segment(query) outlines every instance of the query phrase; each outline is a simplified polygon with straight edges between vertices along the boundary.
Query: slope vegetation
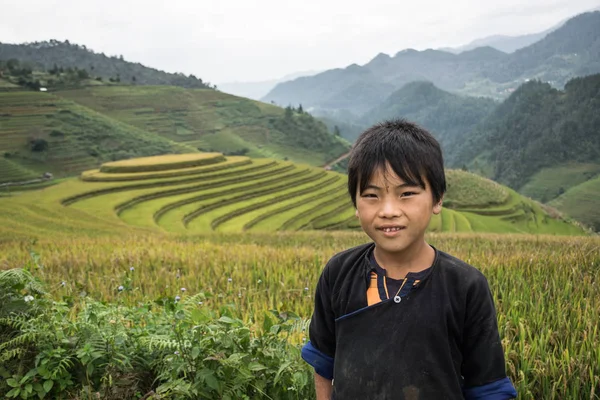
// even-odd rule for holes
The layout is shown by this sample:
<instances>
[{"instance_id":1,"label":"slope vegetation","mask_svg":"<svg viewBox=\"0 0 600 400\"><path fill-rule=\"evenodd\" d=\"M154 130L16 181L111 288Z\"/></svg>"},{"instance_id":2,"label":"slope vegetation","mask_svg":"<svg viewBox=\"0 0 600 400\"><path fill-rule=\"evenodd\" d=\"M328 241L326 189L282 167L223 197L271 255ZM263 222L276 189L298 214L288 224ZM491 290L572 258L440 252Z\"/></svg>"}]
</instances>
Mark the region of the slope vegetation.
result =
<instances>
[{"instance_id":1,"label":"slope vegetation","mask_svg":"<svg viewBox=\"0 0 600 400\"><path fill-rule=\"evenodd\" d=\"M585 164L597 164L600 159L600 137L597 133L600 128L600 104L597 97L600 92L600 73L587 77L574 79L568 82L563 92L553 89L549 84L533 81L523 85L494 111L492 115L480 126L468 134L465 141L449 151L456 153L455 165L467 164L473 171L478 169L477 163L482 164L488 168L488 174L492 179L516 189L523 187L538 172L545 168L552 168L570 163Z\"/></svg>"},{"instance_id":2,"label":"slope vegetation","mask_svg":"<svg viewBox=\"0 0 600 400\"><path fill-rule=\"evenodd\" d=\"M64 69L76 69L85 70L89 73L107 80L111 79L129 83L133 83L145 85L170 85L191 88L210 88L211 85L192 75L187 76L180 73L169 73L145 66L139 63L126 62L122 57L110 57L102 53L98 54L83 46L54 40L24 44L14 44L0 43L0 60L7 60L14 59L26 62L37 68L48 70L57 67Z\"/></svg>"},{"instance_id":3,"label":"slope vegetation","mask_svg":"<svg viewBox=\"0 0 600 400\"><path fill-rule=\"evenodd\" d=\"M600 211L598 207L598 200L600 197L600 175L595 178L587 181L571 188L548 204L583 223L600 233Z\"/></svg>"},{"instance_id":4,"label":"slope vegetation","mask_svg":"<svg viewBox=\"0 0 600 400\"><path fill-rule=\"evenodd\" d=\"M15 91L11 92L0 92L0 154L10 158L11 162L38 173L49 171L58 176L76 175L85 170L97 167L102 162L127 158L179 152L191 152L195 149L145 132L133 126L121 123L80 105L49 93L27 91Z\"/></svg>"},{"instance_id":5,"label":"slope vegetation","mask_svg":"<svg viewBox=\"0 0 600 400\"><path fill-rule=\"evenodd\" d=\"M288 108L284 110L275 106L238 97L212 90L190 90L166 86L127 86L117 87L101 86L75 90L56 92L60 96L79 103L109 117L170 140L204 151L215 151L230 155L246 155L252 157L269 157L316 165L322 165L348 151L349 145L346 141L330 133L325 125L300 109Z\"/></svg>"},{"instance_id":6,"label":"slope vegetation","mask_svg":"<svg viewBox=\"0 0 600 400\"><path fill-rule=\"evenodd\" d=\"M0 205L12 211L2 217L7 226L11 226L11 234L24 234L37 224L47 226L40 232L46 232L50 220L65 211L65 220L57 224L58 230L72 232L78 230L75 218L79 218L86 233L99 221L98 234L103 234L111 227L141 233L149 231L182 234L211 232L268 231L320 229L334 230L359 229L352 205L346 192L346 176L320 168L271 159L253 159L243 156L225 157L221 160L213 155L207 155L214 163L189 167L184 163L190 160L188 155L171 155L167 164L164 156L155 157L156 165L148 158L127 161L127 170L101 167L105 172L96 170L83 173L80 179L70 179L42 191L43 195L31 193L0 199ZM432 219L430 230L458 232L499 232L567 234L582 234L582 230L576 226L550 217L537 203L522 197L512 190L464 171L448 171L449 189L443 214ZM11 224L7 221L20 216L22 222ZM136 172L128 172L134 166Z\"/></svg>"}]
</instances>

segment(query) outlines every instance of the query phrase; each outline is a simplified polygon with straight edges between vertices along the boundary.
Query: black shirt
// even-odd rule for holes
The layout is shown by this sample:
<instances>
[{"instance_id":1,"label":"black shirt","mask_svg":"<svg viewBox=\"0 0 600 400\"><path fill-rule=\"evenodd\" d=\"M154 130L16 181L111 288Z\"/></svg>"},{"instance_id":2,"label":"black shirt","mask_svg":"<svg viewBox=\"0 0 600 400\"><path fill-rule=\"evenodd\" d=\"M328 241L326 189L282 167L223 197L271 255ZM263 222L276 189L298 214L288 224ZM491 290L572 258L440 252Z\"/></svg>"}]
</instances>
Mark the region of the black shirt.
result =
<instances>
[{"instance_id":1,"label":"black shirt","mask_svg":"<svg viewBox=\"0 0 600 400\"><path fill-rule=\"evenodd\" d=\"M320 277L315 294L315 307L309 330L310 341L303 349L302 356L321 375L334 381L334 398L339 399L416 399L423 400L479 398L492 392L486 389L494 388L494 399L508 399L516 396L516 391L506 376L504 355L499 336L493 299L485 277L475 268L443 252L436 250L433 265L416 278L407 275L406 289L400 292L401 301L394 301L391 296L370 305L367 299L374 269L369 256L375 245L371 243L353 248L338 254L328 262Z\"/></svg>"}]
</instances>

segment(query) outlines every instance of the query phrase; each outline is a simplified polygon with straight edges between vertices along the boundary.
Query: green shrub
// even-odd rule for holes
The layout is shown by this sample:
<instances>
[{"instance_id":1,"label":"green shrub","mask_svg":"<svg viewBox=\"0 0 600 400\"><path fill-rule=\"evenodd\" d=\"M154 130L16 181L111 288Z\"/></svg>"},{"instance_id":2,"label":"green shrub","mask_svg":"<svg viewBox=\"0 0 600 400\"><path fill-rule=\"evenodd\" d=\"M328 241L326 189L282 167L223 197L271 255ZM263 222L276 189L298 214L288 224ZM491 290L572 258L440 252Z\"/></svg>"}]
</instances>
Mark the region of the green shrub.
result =
<instances>
[{"instance_id":1,"label":"green shrub","mask_svg":"<svg viewBox=\"0 0 600 400\"><path fill-rule=\"evenodd\" d=\"M5 398L35 398L70 399L74 398L127 399L153 398L158 399L301 399L313 396L312 372L301 359L299 347L289 344L287 337L294 330L306 327L306 323L291 313L272 312L265 320L261 334L253 332L226 307L217 312L201 306L206 297L203 293L192 296L164 296L153 302L141 303L134 307L126 307L119 304L104 304L85 297L63 296L62 301L51 301L40 283L27 268L0 272L0 377L0 397ZM115 290L125 297L132 286L132 275L125 278L125 284Z\"/></svg>"}]
</instances>

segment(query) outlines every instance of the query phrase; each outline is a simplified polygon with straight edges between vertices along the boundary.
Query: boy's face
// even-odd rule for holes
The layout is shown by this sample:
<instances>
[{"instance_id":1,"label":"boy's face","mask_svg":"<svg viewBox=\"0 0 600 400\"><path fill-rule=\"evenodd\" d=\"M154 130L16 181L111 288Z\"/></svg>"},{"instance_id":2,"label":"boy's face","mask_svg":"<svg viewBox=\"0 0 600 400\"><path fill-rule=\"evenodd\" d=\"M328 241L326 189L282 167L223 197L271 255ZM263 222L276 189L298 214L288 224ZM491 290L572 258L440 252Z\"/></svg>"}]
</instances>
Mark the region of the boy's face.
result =
<instances>
[{"instance_id":1,"label":"boy's face","mask_svg":"<svg viewBox=\"0 0 600 400\"><path fill-rule=\"evenodd\" d=\"M361 193L357 193L356 204L356 214L365 233L373 240L380 251L390 254L400 253L423 241L425 232L432 216L441 212L441 203L434 204L432 195L428 182L425 189L407 184L400 178L396 174L388 165L386 170L380 168L374 172L365 190Z\"/></svg>"}]
</instances>

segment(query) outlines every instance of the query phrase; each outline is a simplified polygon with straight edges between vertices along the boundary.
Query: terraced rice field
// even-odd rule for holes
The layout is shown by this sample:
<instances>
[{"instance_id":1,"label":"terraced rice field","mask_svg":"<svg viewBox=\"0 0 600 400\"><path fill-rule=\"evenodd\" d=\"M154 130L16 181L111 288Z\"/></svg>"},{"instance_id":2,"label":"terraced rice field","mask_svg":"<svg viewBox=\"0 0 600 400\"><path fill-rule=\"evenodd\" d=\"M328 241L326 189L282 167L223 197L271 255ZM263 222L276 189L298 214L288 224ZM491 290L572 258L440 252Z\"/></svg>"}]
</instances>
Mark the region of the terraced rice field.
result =
<instances>
[{"instance_id":1,"label":"terraced rice field","mask_svg":"<svg viewBox=\"0 0 600 400\"><path fill-rule=\"evenodd\" d=\"M18 182L28 181L34 179L39 178L39 174L38 174L19 165L0 155L0 185L5 183Z\"/></svg>"},{"instance_id":2,"label":"terraced rice field","mask_svg":"<svg viewBox=\"0 0 600 400\"><path fill-rule=\"evenodd\" d=\"M307 129L311 132L322 132L320 138L326 141L316 147L308 147L294 142L301 133L292 126L281 130L272 123L282 117L283 111L280 107L230 95L218 91L205 89L187 89L165 86L126 86L118 87L100 86L57 92L60 97L71 100L112 118L142 130L201 151L217 151L229 154L243 154L255 158L289 159L295 162L313 165L323 165L348 150L349 144L327 133L326 127L320 124L307 126L302 122L299 126Z\"/></svg>"},{"instance_id":3,"label":"terraced rice field","mask_svg":"<svg viewBox=\"0 0 600 400\"><path fill-rule=\"evenodd\" d=\"M73 215L73 222L68 218L57 225L67 226L88 215L90 229L98 220L102 221L100 232L105 232L111 226L128 229L134 232L158 231L181 234L193 234L209 232L266 232L290 230L360 230L359 224L347 192L347 179L345 175L315 167L271 159L253 159L243 156L225 157L218 153L159 156L105 164L99 169L84 172L79 179L70 179L38 193L28 193L2 200L7 208L14 201L13 212L24 213L24 226L31 227L38 223L47 225L54 215ZM459 232L495 232L581 234L582 230L578 227L549 217L539 205L509 189L462 171L448 171L449 189L443 212L431 220L430 231ZM22 208L30 203L36 205L25 213Z\"/></svg>"},{"instance_id":4,"label":"terraced rice field","mask_svg":"<svg viewBox=\"0 0 600 400\"><path fill-rule=\"evenodd\" d=\"M551 205L564 212L594 228L596 231L600 231L600 211L598 207L598 199L600 195L600 175L595 178L573 187L557 198L550 202Z\"/></svg>"},{"instance_id":5,"label":"terraced rice field","mask_svg":"<svg viewBox=\"0 0 600 400\"><path fill-rule=\"evenodd\" d=\"M50 93L27 91L0 92L0 158L7 154L11 161L38 174L51 171L55 176L74 176L84 171L98 166L104 161L158 154L180 152L193 153L194 149L147 133L134 127L118 122L96 112ZM42 150L32 151L31 140L45 141L47 147Z\"/></svg>"}]
</instances>

